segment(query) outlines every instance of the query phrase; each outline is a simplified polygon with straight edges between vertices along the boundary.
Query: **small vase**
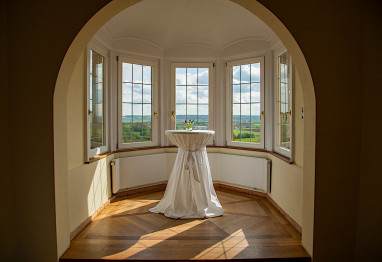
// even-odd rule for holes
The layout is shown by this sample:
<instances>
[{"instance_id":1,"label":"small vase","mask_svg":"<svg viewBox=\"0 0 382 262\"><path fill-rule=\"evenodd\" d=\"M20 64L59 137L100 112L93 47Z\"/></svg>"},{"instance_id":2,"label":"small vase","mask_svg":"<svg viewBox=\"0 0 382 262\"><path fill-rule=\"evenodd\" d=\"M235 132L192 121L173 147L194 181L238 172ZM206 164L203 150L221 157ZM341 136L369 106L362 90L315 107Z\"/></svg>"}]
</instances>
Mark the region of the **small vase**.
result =
<instances>
[{"instance_id":1,"label":"small vase","mask_svg":"<svg viewBox=\"0 0 382 262\"><path fill-rule=\"evenodd\" d=\"M192 131L192 127L188 128L186 128L186 131Z\"/></svg>"}]
</instances>

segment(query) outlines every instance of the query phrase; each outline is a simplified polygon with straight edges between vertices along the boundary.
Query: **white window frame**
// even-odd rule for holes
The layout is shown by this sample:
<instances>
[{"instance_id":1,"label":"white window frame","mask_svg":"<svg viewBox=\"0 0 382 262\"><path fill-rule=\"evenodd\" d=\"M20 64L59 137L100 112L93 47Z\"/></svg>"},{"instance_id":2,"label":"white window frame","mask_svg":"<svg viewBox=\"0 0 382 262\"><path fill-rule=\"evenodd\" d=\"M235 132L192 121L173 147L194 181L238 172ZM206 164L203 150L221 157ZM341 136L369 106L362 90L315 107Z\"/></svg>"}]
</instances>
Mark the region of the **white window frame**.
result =
<instances>
[{"instance_id":1,"label":"white window frame","mask_svg":"<svg viewBox=\"0 0 382 262\"><path fill-rule=\"evenodd\" d=\"M285 52L287 52L286 48L283 47L278 49L274 53L274 100L273 98L274 106L274 121L273 125L274 131L274 138L273 142L274 144L273 151L288 158L292 161L293 160L294 138L294 88L294 80L293 82L294 68L292 63L292 59L289 54L289 67L291 68L289 77L288 78L288 82L290 86L291 90L290 102L291 104L291 112L290 133L291 131L290 138L290 149L285 148L277 145L278 135L276 130L278 122L277 121L279 112L278 109L277 99L279 86L278 77L279 77L278 58L281 55Z\"/></svg>"},{"instance_id":2,"label":"white window frame","mask_svg":"<svg viewBox=\"0 0 382 262\"><path fill-rule=\"evenodd\" d=\"M98 45L94 42L90 42L86 49L86 70L87 92L87 105L85 114L87 119L86 134L87 134L85 146L86 150L86 161L97 155L105 153L109 151L109 120L108 116L109 86L109 68L108 63L109 59L108 50ZM103 100L104 106L103 104L104 113L103 111L104 121L104 146L92 149L89 147L91 146L90 139L90 117L93 116L89 114L90 106L90 66L90 49L98 53L104 57L104 87L103 85L104 93Z\"/></svg>"},{"instance_id":3,"label":"white window frame","mask_svg":"<svg viewBox=\"0 0 382 262\"><path fill-rule=\"evenodd\" d=\"M158 146L159 119L158 102L159 86L158 61L146 60L132 57L128 56L119 56L118 59L118 132L118 149L137 148ZM144 142L122 143L122 62L128 63L145 65L152 67L152 141ZM154 115L155 112L158 115Z\"/></svg>"},{"instance_id":4,"label":"white window frame","mask_svg":"<svg viewBox=\"0 0 382 262\"><path fill-rule=\"evenodd\" d=\"M264 110L265 106L265 99L264 80L265 82L264 74L265 76L264 67L264 56L259 56L261 57L256 57L239 60L231 61L227 62L226 67L226 83L227 87L226 100L226 140L227 146L238 147L242 147L260 149L264 149L265 143L265 122L264 120L267 114ZM260 100L261 105L260 108L260 122L261 126L260 131L260 142L261 143L232 141L232 96L231 73L231 67L241 65L250 64L254 63L260 63Z\"/></svg>"},{"instance_id":5,"label":"white window frame","mask_svg":"<svg viewBox=\"0 0 382 262\"><path fill-rule=\"evenodd\" d=\"M172 130L176 128L176 92L176 68L209 68L209 107L208 112L209 110L209 130L214 130L215 127L214 122L214 87L215 81L214 62L205 62L201 63L189 62L190 63L184 62L186 63L172 63L171 66L171 121L170 125Z\"/></svg>"}]
</instances>

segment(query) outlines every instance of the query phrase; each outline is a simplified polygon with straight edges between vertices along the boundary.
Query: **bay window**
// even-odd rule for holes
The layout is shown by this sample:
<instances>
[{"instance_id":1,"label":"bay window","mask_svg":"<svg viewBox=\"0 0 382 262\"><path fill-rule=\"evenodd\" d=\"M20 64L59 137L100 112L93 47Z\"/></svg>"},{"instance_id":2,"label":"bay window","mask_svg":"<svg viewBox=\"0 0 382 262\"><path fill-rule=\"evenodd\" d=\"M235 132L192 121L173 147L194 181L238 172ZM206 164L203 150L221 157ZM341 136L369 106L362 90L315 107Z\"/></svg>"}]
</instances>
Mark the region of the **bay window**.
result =
<instances>
[{"instance_id":1,"label":"bay window","mask_svg":"<svg viewBox=\"0 0 382 262\"><path fill-rule=\"evenodd\" d=\"M274 87L271 86L271 81L267 81L265 89L264 57L258 57L226 62L226 112L214 112L214 96L215 68L213 63L172 63L170 72L162 70L162 78L170 77L170 100L162 99L163 104L166 100L170 103L161 105L169 114L170 119L162 121L163 127L162 131L169 129L186 130L185 121L194 120L193 130L215 130L214 115L221 117L226 113L226 121L218 122L225 126L226 146L242 147L271 150L291 159L293 147L292 86L292 62L286 48L274 52L274 60L267 64L267 76L272 77L272 70L274 74ZM118 149L159 146L159 136L165 137L164 132L159 132L159 104L158 100L159 90L159 64L157 60L141 59L124 56L119 56L117 60L117 71L114 75L117 88L108 95L107 83L108 77L107 67L108 51L91 45L88 49L88 70L87 129L88 135L87 142L88 158L101 154L109 150L109 138L113 145L113 150ZM110 124L107 118L107 108L118 112L117 116L112 115ZM221 74L216 77L224 77L224 70L218 70ZM218 103L223 103L223 97L217 97ZM164 86L164 95L168 87ZM216 130L222 134L225 130ZM223 146L224 140L218 143ZM118 102L109 104L112 100Z\"/></svg>"}]
</instances>

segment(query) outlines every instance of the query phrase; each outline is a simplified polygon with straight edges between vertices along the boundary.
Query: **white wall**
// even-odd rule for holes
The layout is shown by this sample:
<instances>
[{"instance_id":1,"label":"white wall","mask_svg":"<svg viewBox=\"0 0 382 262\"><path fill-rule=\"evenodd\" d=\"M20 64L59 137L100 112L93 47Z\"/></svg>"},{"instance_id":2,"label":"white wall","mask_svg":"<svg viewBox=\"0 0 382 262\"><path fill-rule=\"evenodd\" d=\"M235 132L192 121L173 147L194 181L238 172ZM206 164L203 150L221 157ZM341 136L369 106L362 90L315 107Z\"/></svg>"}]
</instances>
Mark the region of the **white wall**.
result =
<instances>
[{"instance_id":1,"label":"white wall","mask_svg":"<svg viewBox=\"0 0 382 262\"><path fill-rule=\"evenodd\" d=\"M267 192L268 186L267 160L265 158L227 154L223 154L214 152L210 152L208 155L212 179L215 182L220 182L257 189L260 191ZM163 149L163 153L127 157L119 158L119 175L118 182L121 190L130 188L163 182L168 180L175 162L176 153L170 153ZM232 174L236 174L234 177Z\"/></svg>"},{"instance_id":2,"label":"white wall","mask_svg":"<svg viewBox=\"0 0 382 262\"><path fill-rule=\"evenodd\" d=\"M91 164L85 164L70 170L68 174L69 194L69 206L70 228L71 232L77 228L80 224L93 214L111 197L110 176L110 162L114 157L110 155L109 157L102 159Z\"/></svg>"}]
</instances>

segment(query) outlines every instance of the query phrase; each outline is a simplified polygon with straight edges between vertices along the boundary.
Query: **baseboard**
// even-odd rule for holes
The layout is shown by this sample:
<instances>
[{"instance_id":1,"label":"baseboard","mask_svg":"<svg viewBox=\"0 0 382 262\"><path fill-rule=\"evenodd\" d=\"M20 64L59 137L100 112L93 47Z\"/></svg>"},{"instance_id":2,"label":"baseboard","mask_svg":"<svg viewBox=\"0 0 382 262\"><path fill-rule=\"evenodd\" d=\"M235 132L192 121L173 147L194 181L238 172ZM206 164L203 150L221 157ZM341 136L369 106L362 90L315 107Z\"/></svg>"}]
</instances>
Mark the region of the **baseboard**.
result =
<instances>
[{"instance_id":1,"label":"baseboard","mask_svg":"<svg viewBox=\"0 0 382 262\"><path fill-rule=\"evenodd\" d=\"M90 216L77 227L70 233L70 239L71 241L81 232L105 209L113 200L115 197L113 196L102 205Z\"/></svg>"},{"instance_id":2,"label":"baseboard","mask_svg":"<svg viewBox=\"0 0 382 262\"><path fill-rule=\"evenodd\" d=\"M288 222L301 234L302 234L302 228L297 222L293 220L293 218L288 215L271 197L267 194L266 196L267 200L271 203Z\"/></svg>"},{"instance_id":3,"label":"baseboard","mask_svg":"<svg viewBox=\"0 0 382 262\"><path fill-rule=\"evenodd\" d=\"M125 189L122 189L117 192L112 202L117 201L121 198L141 193L157 192L158 191L165 190L167 185L167 182L165 181L157 183L141 186L133 187Z\"/></svg>"},{"instance_id":4,"label":"baseboard","mask_svg":"<svg viewBox=\"0 0 382 262\"><path fill-rule=\"evenodd\" d=\"M251 188L238 185L231 184L218 181L220 182L214 182L214 188L216 189L218 188L225 189L233 191L257 196L261 197L265 197L268 195L264 192L258 191L254 189Z\"/></svg>"}]
</instances>

